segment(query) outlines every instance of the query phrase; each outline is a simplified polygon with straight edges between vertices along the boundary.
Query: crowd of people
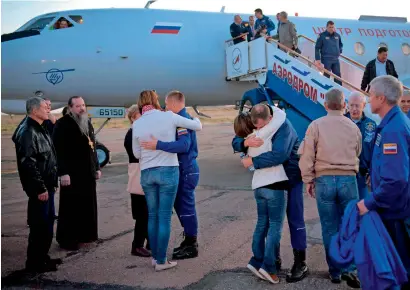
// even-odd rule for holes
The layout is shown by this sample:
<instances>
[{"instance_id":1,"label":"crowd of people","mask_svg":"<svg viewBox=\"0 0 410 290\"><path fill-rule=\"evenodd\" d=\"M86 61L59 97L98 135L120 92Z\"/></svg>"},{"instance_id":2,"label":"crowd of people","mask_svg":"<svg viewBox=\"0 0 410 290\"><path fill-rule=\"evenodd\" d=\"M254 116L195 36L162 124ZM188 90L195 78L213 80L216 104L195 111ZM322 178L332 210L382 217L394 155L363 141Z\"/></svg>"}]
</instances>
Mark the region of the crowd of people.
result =
<instances>
[{"instance_id":1,"label":"crowd of people","mask_svg":"<svg viewBox=\"0 0 410 290\"><path fill-rule=\"evenodd\" d=\"M303 215L303 183L309 196L316 199L321 224L323 241L329 272L329 279L334 283L340 283L344 279L351 288L378 289L407 289L410 272L410 133L409 92L403 92L403 86L397 78L389 75L381 75L370 81L369 100L372 113L380 115L382 120L379 126L363 113L367 100L361 92L352 92L346 105L344 93L338 89L332 89L324 95L327 115L311 122L301 143L292 125L278 108L262 104L255 105L251 110L236 117L234 124L235 136L232 142L233 151L248 154L241 160L245 168L254 167L252 186L256 200L258 217L252 244L253 255L247 266L256 276L272 283L279 283L278 273L281 267L281 261L279 249L284 217L286 209L295 261L286 278L288 282L299 281L307 275L306 254L306 231ZM381 230L373 232L360 228L361 223L367 226L370 218L382 220L373 226L384 228L388 236L382 236ZM385 241L378 251L369 250L372 246L372 239ZM362 243L354 245L353 233ZM361 253L368 253L361 258L356 257ZM356 212L360 218L352 218ZM397 257L393 264L391 257Z\"/></svg>"},{"instance_id":2,"label":"crowd of people","mask_svg":"<svg viewBox=\"0 0 410 290\"><path fill-rule=\"evenodd\" d=\"M239 114L234 123L235 136L232 142L233 151L244 153L243 167L254 168L252 184L257 207L257 221L252 242L252 253L247 268L259 278L275 284L279 282L278 273L281 269L280 243L285 214L288 220L294 259L293 264L286 276L286 282L297 282L308 276L306 228L304 218L303 186L311 197L316 198L330 280L335 284L345 280L352 288L360 288L365 280L368 286L379 281L376 274L364 280L357 263L346 263L342 266L335 259L336 244L333 240L349 217L345 213L352 213L349 207L354 202L360 215L365 216L369 211L379 215L399 256L399 266L410 274L410 119L410 92L404 92L392 62L387 59L387 48L381 47L375 60L368 63L363 78L362 89L370 93L369 101L372 112L381 116L382 122L378 125L363 113L367 100L361 92L352 92L346 105L343 92L335 88L325 94L327 115L311 122L301 143L284 110L257 103L250 112ZM56 120L51 113L51 100L36 97L30 98L26 104L27 115L18 126L12 138L16 148L18 170L23 188L28 197L28 222L30 229L26 266L29 271L38 272L56 271L61 260L51 258L48 254L54 234L54 223L57 218L56 240L61 248L72 251L98 241L98 225L96 181L102 177L97 155L94 129L88 116L84 99L78 95L69 99L62 118ZM147 90L140 93L137 103L128 109L127 114L131 125L124 138L124 146L129 158L127 190L131 198L132 217L135 221L134 237L131 246L131 255L152 259L150 265L158 272L177 266L177 262L168 260L166 255L170 237L172 213L174 209L184 230L184 239L180 246L173 250L173 260L194 258L199 255L198 234L198 219L195 207L195 189L199 182L198 151L196 132L202 129L201 121L188 115L185 106L185 96L180 91L170 91L165 98L166 110L162 110L156 90ZM255 9L256 23L252 17L244 24L238 14L230 28L235 43L274 34L275 24L259 9ZM339 56L342 51L342 42L334 28L334 22L328 21L327 30L319 36L316 46L319 60L328 68L337 74ZM293 50L297 49L296 27L287 18L286 12L280 12L278 16L278 29L276 33L280 43ZM407 278L397 277L391 267L385 267L384 271L390 273L391 287L405 285ZM55 214L54 196L60 186L60 195L58 218ZM375 264L369 256L367 270ZM320 41L325 37L334 38L331 42Z\"/></svg>"},{"instance_id":3,"label":"crowd of people","mask_svg":"<svg viewBox=\"0 0 410 290\"><path fill-rule=\"evenodd\" d=\"M230 32L234 45L246 41L250 41L264 37L268 43L272 43L274 39L280 44L279 48L286 52L290 49L290 55L295 55L292 51L301 54L302 52L298 46L298 37L295 24L289 20L287 12L283 11L276 14L277 24L277 30L274 23L268 16L264 15L262 9L255 9L255 15L250 15L248 21L243 21L240 15L234 15L234 21L230 26ZM320 70L325 69L324 75L329 78L330 76L326 71L333 73L337 78L333 80L340 85L342 85L340 63L339 59L343 51L343 43L341 35L336 32L335 22L329 20L326 24L326 30L319 34L315 44L315 65ZM388 48L382 45L377 52L377 57L366 65L361 84L361 90L368 92L371 80L380 75L391 75L398 78L398 75L395 69L394 63L388 59ZM256 16L257 20L253 20Z\"/></svg>"},{"instance_id":4,"label":"crowd of people","mask_svg":"<svg viewBox=\"0 0 410 290\"><path fill-rule=\"evenodd\" d=\"M57 120L51 113L51 100L36 97L30 98L26 103L27 115L18 126L13 135L12 139L15 144L18 169L23 189L29 197L27 222L30 228L26 265L27 271L39 273L57 270L57 266L62 263L61 259L51 259L48 254L54 234L54 223L57 218L56 240L61 248L71 252L98 242L98 224L96 182L102 176L96 152L96 143L94 129L88 116L84 99L78 95L68 99L68 106L63 109L63 117ZM198 222L195 206L195 189L199 181L199 168L196 161L198 151L195 131L202 130L202 125L198 118L192 118L187 112L185 106L185 97L180 91L172 91L165 97L166 111L160 107L158 96L154 90L141 92L138 102L127 110L128 118L132 126L125 135L124 146L129 158L127 191L131 194L132 215L135 220L134 238L131 247L131 255L143 257L152 257L152 265L158 271L174 267L178 264L167 260L166 255L170 234L172 210L174 208L184 229L184 239L180 246L174 249L173 256L174 260L194 258L198 256ZM59 186L60 192L58 218L55 214L54 194Z\"/></svg>"}]
</instances>

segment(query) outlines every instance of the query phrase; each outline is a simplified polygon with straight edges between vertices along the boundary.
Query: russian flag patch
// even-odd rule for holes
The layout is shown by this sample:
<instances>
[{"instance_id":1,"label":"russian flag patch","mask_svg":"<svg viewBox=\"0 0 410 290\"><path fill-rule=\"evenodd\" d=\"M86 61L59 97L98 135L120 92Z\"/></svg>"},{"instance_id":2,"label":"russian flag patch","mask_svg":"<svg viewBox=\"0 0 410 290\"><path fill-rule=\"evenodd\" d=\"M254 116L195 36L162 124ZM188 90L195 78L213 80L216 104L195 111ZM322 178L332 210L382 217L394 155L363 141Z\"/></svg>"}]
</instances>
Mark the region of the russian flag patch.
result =
<instances>
[{"instance_id":1,"label":"russian flag patch","mask_svg":"<svg viewBox=\"0 0 410 290\"><path fill-rule=\"evenodd\" d=\"M177 132L178 136L185 134L189 133L187 132L189 131L185 128L177 128Z\"/></svg>"},{"instance_id":2,"label":"russian flag patch","mask_svg":"<svg viewBox=\"0 0 410 290\"><path fill-rule=\"evenodd\" d=\"M397 144L395 143L385 143L387 144L383 144L383 154L397 154Z\"/></svg>"},{"instance_id":3,"label":"russian flag patch","mask_svg":"<svg viewBox=\"0 0 410 290\"><path fill-rule=\"evenodd\" d=\"M151 34L178 34L180 30L182 27L182 23L173 23L157 22L153 28L151 32Z\"/></svg>"}]
</instances>

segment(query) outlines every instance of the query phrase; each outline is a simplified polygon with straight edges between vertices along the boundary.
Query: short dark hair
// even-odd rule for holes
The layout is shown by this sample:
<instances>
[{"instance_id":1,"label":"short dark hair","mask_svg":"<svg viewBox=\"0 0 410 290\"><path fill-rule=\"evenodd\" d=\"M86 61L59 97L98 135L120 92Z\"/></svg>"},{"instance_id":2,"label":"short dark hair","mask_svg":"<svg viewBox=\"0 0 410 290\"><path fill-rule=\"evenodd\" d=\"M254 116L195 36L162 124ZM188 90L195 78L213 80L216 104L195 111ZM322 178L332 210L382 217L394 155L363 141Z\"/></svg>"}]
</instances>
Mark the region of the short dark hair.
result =
<instances>
[{"instance_id":1,"label":"short dark hair","mask_svg":"<svg viewBox=\"0 0 410 290\"><path fill-rule=\"evenodd\" d=\"M345 99L343 91L335 88L330 90L325 94L325 101L327 105L327 107L331 110L337 110L339 111L343 109L344 99Z\"/></svg>"},{"instance_id":2,"label":"short dark hair","mask_svg":"<svg viewBox=\"0 0 410 290\"><path fill-rule=\"evenodd\" d=\"M83 98L80 96L73 96L69 98L68 102L68 106L71 107L73 106L73 101L74 99Z\"/></svg>"},{"instance_id":3,"label":"short dark hair","mask_svg":"<svg viewBox=\"0 0 410 290\"><path fill-rule=\"evenodd\" d=\"M258 104L254 106L251 111L251 119L253 124L255 124L257 123L259 119L261 119L265 121L271 116L270 111L268 106L264 104Z\"/></svg>"},{"instance_id":4,"label":"short dark hair","mask_svg":"<svg viewBox=\"0 0 410 290\"><path fill-rule=\"evenodd\" d=\"M329 20L326 25L327 28L329 25L334 25L334 22L330 20Z\"/></svg>"},{"instance_id":5,"label":"short dark hair","mask_svg":"<svg viewBox=\"0 0 410 290\"><path fill-rule=\"evenodd\" d=\"M45 101L50 101L51 103L51 100L49 98L45 97L42 99Z\"/></svg>"},{"instance_id":6,"label":"short dark hair","mask_svg":"<svg viewBox=\"0 0 410 290\"><path fill-rule=\"evenodd\" d=\"M173 91L172 91L167 94L167 98L171 98L180 102L185 102L185 97L182 92L175 90Z\"/></svg>"},{"instance_id":7,"label":"short dark hair","mask_svg":"<svg viewBox=\"0 0 410 290\"><path fill-rule=\"evenodd\" d=\"M62 111L62 115L65 116L68 112L68 108L69 107L65 106Z\"/></svg>"},{"instance_id":8,"label":"short dark hair","mask_svg":"<svg viewBox=\"0 0 410 290\"><path fill-rule=\"evenodd\" d=\"M384 46L380 47L379 46L378 53L378 54L386 52L388 52L388 48Z\"/></svg>"},{"instance_id":9,"label":"short dark hair","mask_svg":"<svg viewBox=\"0 0 410 290\"><path fill-rule=\"evenodd\" d=\"M257 13L263 14L262 9L258 8L257 9L256 8L254 12Z\"/></svg>"}]
</instances>

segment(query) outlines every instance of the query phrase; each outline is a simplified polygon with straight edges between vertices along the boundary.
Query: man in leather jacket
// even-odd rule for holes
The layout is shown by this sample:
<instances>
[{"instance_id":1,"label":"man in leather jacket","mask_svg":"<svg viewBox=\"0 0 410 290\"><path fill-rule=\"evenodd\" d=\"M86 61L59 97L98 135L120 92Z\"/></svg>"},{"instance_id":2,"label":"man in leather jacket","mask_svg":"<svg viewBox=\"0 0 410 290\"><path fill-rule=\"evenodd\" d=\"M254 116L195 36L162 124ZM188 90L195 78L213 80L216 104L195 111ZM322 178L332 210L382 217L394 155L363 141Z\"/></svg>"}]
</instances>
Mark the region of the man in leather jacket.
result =
<instances>
[{"instance_id":1,"label":"man in leather jacket","mask_svg":"<svg viewBox=\"0 0 410 290\"><path fill-rule=\"evenodd\" d=\"M58 183L56 153L51 138L48 132L42 125L43 121L48 119L47 103L42 99L35 97L29 99L26 103L27 117L16 130L12 138L15 144L18 170L23 189L29 198L28 205L28 221L30 229L27 254L26 267L27 271L39 273L57 270L57 264L61 264L61 259L50 259L48 253L52 242L53 236L54 215L55 211L54 202L54 194Z\"/></svg>"}]
</instances>

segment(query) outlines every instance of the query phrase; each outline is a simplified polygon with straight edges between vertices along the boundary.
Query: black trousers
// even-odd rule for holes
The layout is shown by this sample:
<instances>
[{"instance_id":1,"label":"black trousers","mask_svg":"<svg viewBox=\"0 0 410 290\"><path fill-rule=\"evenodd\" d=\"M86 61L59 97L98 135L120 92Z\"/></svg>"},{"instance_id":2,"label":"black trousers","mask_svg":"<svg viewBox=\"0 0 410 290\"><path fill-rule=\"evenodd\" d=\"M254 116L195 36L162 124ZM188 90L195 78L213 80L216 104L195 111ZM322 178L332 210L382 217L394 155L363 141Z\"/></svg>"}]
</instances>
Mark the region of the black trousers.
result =
<instances>
[{"instance_id":1,"label":"black trousers","mask_svg":"<svg viewBox=\"0 0 410 290\"><path fill-rule=\"evenodd\" d=\"M145 240L147 240L147 244L146 248L149 249L148 236L148 212L146 200L144 195L131 194L131 201L132 215L135 222L134 235L134 239L132 245L133 248L139 248L144 246Z\"/></svg>"},{"instance_id":2,"label":"black trousers","mask_svg":"<svg viewBox=\"0 0 410 290\"><path fill-rule=\"evenodd\" d=\"M49 258L48 254L53 238L53 229L55 216L54 193L53 191L48 191L49 196L47 201L40 201L37 196L30 197L28 203L28 222L30 230L28 243L26 267L35 267L43 265Z\"/></svg>"}]
</instances>

